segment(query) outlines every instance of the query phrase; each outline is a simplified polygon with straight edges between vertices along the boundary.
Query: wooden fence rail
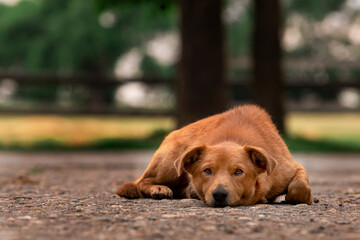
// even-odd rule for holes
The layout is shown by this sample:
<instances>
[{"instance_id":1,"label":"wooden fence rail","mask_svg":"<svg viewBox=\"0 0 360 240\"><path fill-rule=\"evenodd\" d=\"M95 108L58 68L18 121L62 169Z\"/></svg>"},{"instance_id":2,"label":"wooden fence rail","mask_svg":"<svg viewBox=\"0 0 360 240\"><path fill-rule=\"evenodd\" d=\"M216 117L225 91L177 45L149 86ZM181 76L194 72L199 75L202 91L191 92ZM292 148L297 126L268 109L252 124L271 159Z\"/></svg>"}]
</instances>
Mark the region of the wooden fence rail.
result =
<instances>
[{"instance_id":1,"label":"wooden fence rail","mask_svg":"<svg viewBox=\"0 0 360 240\"><path fill-rule=\"evenodd\" d=\"M175 88L175 83L174 79L145 78L127 79L118 79L113 77L92 75L85 74L68 76L62 75L36 75L0 73L0 81L7 79L11 79L20 85L60 85L83 86L88 87L92 95L98 94L102 89L120 86L130 82L141 82L151 86L157 85L166 86L171 88ZM0 113L15 114L49 114L72 115L85 115L90 114L111 115L134 116L172 116L175 114L173 110L147 109L138 108L134 109L129 108L121 109L104 105L100 107L94 107L95 103L85 107L77 108L45 107L37 107L31 108L18 106L16 107L0 107ZM334 90L346 88L353 88L360 89L360 81L338 82L329 82L325 83L306 78L306 81L299 79L290 79L293 81L288 81L286 85L286 91L290 91L303 89L320 90ZM240 80L232 80L228 81L229 88L243 88L250 89L251 85L249 80L244 79ZM359 109L336 109L336 111L360 111ZM331 111L331 108L317 109L319 111ZM291 110L307 111L306 109L300 108ZM93 101L98 101L98 98L95 96Z\"/></svg>"}]
</instances>

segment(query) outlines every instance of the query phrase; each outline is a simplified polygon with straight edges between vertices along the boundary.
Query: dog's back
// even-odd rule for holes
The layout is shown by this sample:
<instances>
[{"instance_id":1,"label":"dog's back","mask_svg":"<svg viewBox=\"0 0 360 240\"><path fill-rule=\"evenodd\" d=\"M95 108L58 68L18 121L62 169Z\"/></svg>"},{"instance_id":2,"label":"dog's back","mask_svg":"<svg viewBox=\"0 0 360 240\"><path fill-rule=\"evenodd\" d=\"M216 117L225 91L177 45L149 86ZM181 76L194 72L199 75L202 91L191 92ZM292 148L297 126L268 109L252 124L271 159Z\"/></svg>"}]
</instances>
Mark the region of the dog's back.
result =
<instances>
[{"instance_id":1,"label":"dog's back","mask_svg":"<svg viewBox=\"0 0 360 240\"><path fill-rule=\"evenodd\" d=\"M188 148L192 146L203 145L201 144L214 145L226 141L238 143L240 145L250 145L263 148L268 151L272 155L287 159L291 159L291 155L287 147L279 135L277 130L270 117L263 109L255 105L245 105L243 106L239 106L220 114L209 117L188 125L181 129L173 132L169 136L164 142L172 141L177 142L179 146Z\"/></svg>"}]
</instances>

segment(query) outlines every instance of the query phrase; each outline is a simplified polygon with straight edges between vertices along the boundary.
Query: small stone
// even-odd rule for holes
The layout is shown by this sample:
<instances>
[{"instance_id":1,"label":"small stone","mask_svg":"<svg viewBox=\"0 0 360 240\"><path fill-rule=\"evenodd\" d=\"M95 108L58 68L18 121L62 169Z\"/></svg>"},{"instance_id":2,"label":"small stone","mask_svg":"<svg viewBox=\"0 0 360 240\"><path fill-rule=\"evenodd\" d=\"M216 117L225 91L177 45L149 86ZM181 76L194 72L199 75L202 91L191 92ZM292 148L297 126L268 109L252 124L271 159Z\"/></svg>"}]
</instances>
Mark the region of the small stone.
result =
<instances>
[{"instance_id":1,"label":"small stone","mask_svg":"<svg viewBox=\"0 0 360 240\"><path fill-rule=\"evenodd\" d=\"M234 229L229 228L225 228L224 232L227 234L234 234L234 232L235 234Z\"/></svg>"},{"instance_id":2,"label":"small stone","mask_svg":"<svg viewBox=\"0 0 360 240\"><path fill-rule=\"evenodd\" d=\"M160 239L165 238L163 237L165 236L160 233L155 233L151 235L150 239L157 239L162 238Z\"/></svg>"},{"instance_id":3,"label":"small stone","mask_svg":"<svg viewBox=\"0 0 360 240\"><path fill-rule=\"evenodd\" d=\"M28 216L21 216L17 217L17 219L22 220L31 220L32 218L33 217L26 215Z\"/></svg>"},{"instance_id":4,"label":"small stone","mask_svg":"<svg viewBox=\"0 0 360 240\"><path fill-rule=\"evenodd\" d=\"M170 214L164 214L160 217L167 218L176 218L177 216L178 215Z\"/></svg>"},{"instance_id":5,"label":"small stone","mask_svg":"<svg viewBox=\"0 0 360 240\"><path fill-rule=\"evenodd\" d=\"M180 202L192 202L199 201L195 199L185 198L186 199L181 199Z\"/></svg>"},{"instance_id":6,"label":"small stone","mask_svg":"<svg viewBox=\"0 0 360 240\"><path fill-rule=\"evenodd\" d=\"M243 221L250 221L253 219L249 217L239 217L236 219Z\"/></svg>"},{"instance_id":7,"label":"small stone","mask_svg":"<svg viewBox=\"0 0 360 240\"><path fill-rule=\"evenodd\" d=\"M326 228L323 226L321 226L315 229L311 230L310 229L310 233L314 234L324 232L322 231Z\"/></svg>"},{"instance_id":8,"label":"small stone","mask_svg":"<svg viewBox=\"0 0 360 240\"><path fill-rule=\"evenodd\" d=\"M355 193L355 190L352 188L348 188L345 193L346 194L351 194Z\"/></svg>"},{"instance_id":9,"label":"small stone","mask_svg":"<svg viewBox=\"0 0 360 240\"><path fill-rule=\"evenodd\" d=\"M337 211L337 210L333 208L332 207L329 211L333 213L336 213Z\"/></svg>"},{"instance_id":10,"label":"small stone","mask_svg":"<svg viewBox=\"0 0 360 240\"><path fill-rule=\"evenodd\" d=\"M100 218L96 218L92 221L106 222L110 222L114 221L110 218L104 217L98 217Z\"/></svg>"},{"instance_id":11,"label":"small stone","mask_svg":"<svg viewBox=\"0 0 360 240\"><path fill-rule=\"evenodd\" d=\"M315 198L314 199L314 203L319 203L319 199Z\"/></svg>"},{"instance_id":12,"label":"small stone","mask_svg":"<svg viewBox=\"0 0 360 240\"><path fill-rule=\"evenodd\" d=\"M216 226L212 225L204 225L206 226L202 226L201 229L205 231L215 231L216 230Z\"/></svg>"},{"instance_id":13,"label":"small stone","mask_svg":"<svg viewBox=\"0 0 360 240\"><path fill-rule=\"evenodd\" d=\"M258 226L254 228L253 227L253 232L259 233L257 232L262 232L262 228Z\"/></svg>"},{"instance_id":14,"label":"small stone","mask_svg":"<svg viewBox=\"0 0 360 240\"><path fill-rule=\"evenodd\" d=\"M254 222L247 222L246 225L251 226L257 226L258 224Z\"/></svg>"},{"instance_id":15,"label":"small stone","mask_svg":"<svg viewBox=\"0 0 360 240\"><path fill-rule=\"evenodd\" d=\"M302 204L298 204L294 206L296 207L305 207L309 205L303 203Z\"/></svg>"},{"instance_id":16,"label":"small stone","mask_svg":"<svg viewBox=\"0 0 360 240\"><path fill-rule=\"evenodd\" d=\"M50 218L54 219L58 217L58 215L56 214L50 214L49 217Z\"/></svg>"},{"instance_id":17,"label":"small stone","mask_svg":"<svg viewBox=\"0 0 360 240\"><path fill-rule=\"evenodd\" d=\"M267 204L258 204L253 207L254 208L256 209L261 208L267 208L270 206Z\"/></svg>"},{"instance_id":18,"label":"small stone","mask_svg":"<svg viewBox=\"0 0 360 240\"><path fill-rule=\"evenodd\" d=\"M346 225L352 223L348 221L336 221L337 224L342 225Z\"/></svg>"}]
</instances>

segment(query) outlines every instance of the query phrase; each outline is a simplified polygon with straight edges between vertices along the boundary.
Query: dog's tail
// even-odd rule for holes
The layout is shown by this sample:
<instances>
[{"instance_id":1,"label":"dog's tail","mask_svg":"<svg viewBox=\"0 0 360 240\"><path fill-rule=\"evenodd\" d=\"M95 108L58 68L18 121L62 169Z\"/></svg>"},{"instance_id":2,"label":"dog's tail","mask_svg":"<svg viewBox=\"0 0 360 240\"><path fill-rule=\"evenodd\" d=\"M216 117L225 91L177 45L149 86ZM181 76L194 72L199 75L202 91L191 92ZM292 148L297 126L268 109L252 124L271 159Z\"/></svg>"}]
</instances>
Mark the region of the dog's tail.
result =
<instances>
[{"instance_id":1,"label":"dog's tail","mask_svg":"<svg viewBox=\"0 0 360 240\"><path fill-rule=\"evenodd\" d=\"M116 193L118 195L121 197L124 197L129 199L133 199L141 197L140 190L139 192L138 186L137 184L133 182L128 182L130 183L125 183L124 185L120 187Z\"/></svg>"}]
</instances>

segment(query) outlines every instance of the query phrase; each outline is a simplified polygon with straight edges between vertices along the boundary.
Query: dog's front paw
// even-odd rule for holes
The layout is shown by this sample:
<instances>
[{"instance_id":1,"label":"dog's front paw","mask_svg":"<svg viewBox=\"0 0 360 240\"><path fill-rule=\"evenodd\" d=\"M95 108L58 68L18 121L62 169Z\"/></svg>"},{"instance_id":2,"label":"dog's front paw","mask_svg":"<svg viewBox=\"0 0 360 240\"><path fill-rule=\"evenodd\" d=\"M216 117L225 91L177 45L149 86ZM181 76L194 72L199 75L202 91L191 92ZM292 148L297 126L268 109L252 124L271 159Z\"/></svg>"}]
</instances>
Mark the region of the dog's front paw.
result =
<instances>
[{"instance_id":1,"label":"dog's front paw","mask_svg":"<svg viewBox=\"0 0 360 240\"><path fill-rule=\"evenodd\" d=\"M171 199L173 197L173 193L171 189L166 186L160 185L153 185L152 187L151 185L150 193L151 197L155 199Z\"/></svg>"}]
</instances>

